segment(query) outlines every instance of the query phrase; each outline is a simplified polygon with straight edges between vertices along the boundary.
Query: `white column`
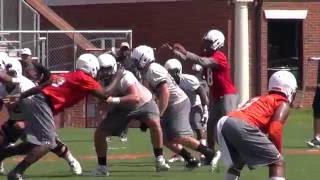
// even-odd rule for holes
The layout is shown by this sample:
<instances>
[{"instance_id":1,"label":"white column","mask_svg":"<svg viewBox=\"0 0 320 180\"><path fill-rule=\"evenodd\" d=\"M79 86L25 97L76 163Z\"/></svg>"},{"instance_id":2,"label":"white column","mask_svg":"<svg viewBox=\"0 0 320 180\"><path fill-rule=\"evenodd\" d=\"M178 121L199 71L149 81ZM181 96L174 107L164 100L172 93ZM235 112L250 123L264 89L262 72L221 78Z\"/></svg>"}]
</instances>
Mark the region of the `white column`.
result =
<instances>
[{"instance_id":1,"label":"white column","mask_svg":"<svg viewBox=\"0 0 320 180\"><path fill-rule=\"evenodd\" d=\"M240 98L240 103L246 102L250 97L250 83L249 85L250 80L249 75L250 77L249 58L249 36L248 25L249 27L248 20L248 2L253 2L253 0L234 0L235 6L235 47L234 45L235 51L235 78L235 84L239 92Z\"/></svg>"}]
</instances>

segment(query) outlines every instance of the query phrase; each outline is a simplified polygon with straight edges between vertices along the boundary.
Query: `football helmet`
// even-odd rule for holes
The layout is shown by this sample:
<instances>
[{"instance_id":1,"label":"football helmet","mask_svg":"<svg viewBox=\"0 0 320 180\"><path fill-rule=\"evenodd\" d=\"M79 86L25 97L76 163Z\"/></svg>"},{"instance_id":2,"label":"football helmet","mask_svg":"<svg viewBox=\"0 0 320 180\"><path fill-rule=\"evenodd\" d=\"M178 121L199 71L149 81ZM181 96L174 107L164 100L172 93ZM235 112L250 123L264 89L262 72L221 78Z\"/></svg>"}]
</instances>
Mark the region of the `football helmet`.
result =
<instances>
[{"instance_id":1,"label":"football helmet","mask_svg":"<svg viewBox=\"0 0 320 180\"><path fill-rule=\"evenodd\" d=\"M99 67L99 62L96 56L90 53L86 53L79 56L76 62L76 69L79 69L89 74L94 78L96 78L98 70L99 70L100 66Z\"/></svg>"},{"instance_id":2,"label":"football helmet","mask_svg":"<svg viewBox=\"0 0 320 180\"><path fill-rule=\"evenodd\" d=\"M211 42L211 46L210 46L212 50L216 50L224 46L225 37L222 32L221 32L217 30L211 30L209 31L204 35L203 40L207 40Z\"/></svg>"},{"instance_id":3,"label":"football helmet","mask_svg":"<svg viewBox=\"0 0 320 180\"><path fill-rule=\"evenodd\" d=\"M131 57L134 61L138 69L143 69L146 65L150 64L150 63L155 61L155 58L153 49L150 47L145 45L141 45L137 47L133 50Z\"/></svg>"}]
</instances>

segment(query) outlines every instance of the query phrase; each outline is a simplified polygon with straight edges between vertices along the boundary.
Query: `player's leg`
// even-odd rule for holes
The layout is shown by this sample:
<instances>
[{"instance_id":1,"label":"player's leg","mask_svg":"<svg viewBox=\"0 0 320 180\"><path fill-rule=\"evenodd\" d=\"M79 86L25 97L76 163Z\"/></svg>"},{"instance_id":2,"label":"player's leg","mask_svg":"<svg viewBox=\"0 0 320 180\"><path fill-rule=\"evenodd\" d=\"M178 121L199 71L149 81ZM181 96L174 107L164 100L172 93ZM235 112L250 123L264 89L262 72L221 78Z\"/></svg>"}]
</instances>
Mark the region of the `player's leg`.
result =
<instances>
[{"instance_id":1,"label":"player's leg","mask_svg":"<svg viewBox=\"0 0 320 180\"><path fill-rule=\"evenodd\" d=\"M168 137L172 144L180 144L184 146L192 149L201 153L205 155L207 161L211 161L214 156L214 152L208 148L209 147L203 145L196 139L191 136L193 136L193 132L190 123L189 119L190 111L190 104L189 100L186 100L178 104L172 105L165 113L163 121L167 123L167 128L165 131ZM188 164L188 159L187 162Z\"/></svg>"},{"instance_id":2,"label":"player's leg","mask_svg":"<svg viewBox=\"0 0 320 180\"><path fill-rule=\"evenodd\" d=\"M153 150L156 161L156 162L155 166L157 171L165 171L169 170L170 166L167 164L165 159L163 155L163 135L161 126L160 122L160 118L158 106L154 100L150 100L152 101L147 102L143 105L130 113L128 116L138 120L144 123L150 130L151 142L152 142Z\"/></svg>"},{"instance_id":3,"label":"player's leg","mask_svg":"<svg viewBox=\"0 0 320 180\"><path fill-rule=\"evenodd\" d=\"M98 163L98 164L95 170L92 171L92 175L95 176L109 176L109 172L107 166L107 157L106 155L108 148L107 142L105 140L108 135L104 130L99 127L98 127L95 132L94 137L94 143L97 157Z\"/></svg>"},{"instance_id":4,"label":"player's leg","mask_svg":"<svg viewBox=\"0 0 320 180\"><path fill-rule=\"evenodd\" d=\"M95 148L98 164L91 174L93 176L109 176L110 174L107 162L107 158L108 144L106 141L106 137L111 136L120 136L121 132L127 127L128 123L127 116L128 114L129 113L122 109L116 109L113 111L108 113L107 117L102 121L95 131L94 136L94 142Z\"/></svg>"},{"instance_id":5,"label":"player's leg","mask_svg":"<svg viewBox=\"0 0 320 180\"><path fill-rule=\"evenodd\" d=\"M272 180L285 180L285 162L282 160L281 160L277 162L269 165L269 179Z\"/></svg>"},{"instance_id":6,"label":"player's leg","mask_svg":"<svg viewBox=\"0 0 320 180\"><path fill-rule=\"evenodd\" d=\"M215 128L218 121L220 119L222 115L223 103L222 99L218 100L214 100L210 105L209 114L209 118L207 124L207 146L213 150L215 150L216 136L216 132Z\"/></svg>"},{"instance_id":7,"label":"player's leg","mask_svg":"<svg viewBox=\"0 0 320 180\"><path fill-rule=\"evenodd\" d=\"M126 127L121 133L120 137L120 141L123 142L127 142L128 140L128 127Z\"/></svg>"},{"instance_id":8,"label":"player's leg","mask_svg":"<svg viewBox=\"0 0 320 180\"><path fill-rule=\"evenodd\" d=\"M82 169L80 164L77 159L73 156L67 145L66 145L58 138L56 138L56 141L57 147L51 150L51 151L59 157L65 159L68 164L69 165L71 170L75 175L79 175L82 174Z\"/></svg>"},{"instance_id":9,"label":"player's leg","mask_svg":"<svg viewBox=\"0 0 320 180\"><path fill-rule=\"evenodd\" d=\"M231 161L236 164L239 162L244 162L251 170L258 166L264 166L268 165L270 170L270 177L283 177L284 171L284 165L282 162L283 158L273 143L269 140L267 136L256 127L253 126L242 120L230 117L224 122L221 133L223 137L226 147L222 147L222 154L225 160ZM219 142L222 146L221 138ZM228 161L225 162L229 164Z\"/></svg>"},{"instance_id":10,"label":"player's leg","mask_svg":"<svg viewBox=\"0 0 320 180\"><path fill-rule=\"evenodd\" d=\"M48 153L51 147L50 145L33 145L32 143L32 145L28 147L28 152L23 160L13 169L7 174L8 179L23 179L23 175L26 169L36 162L42 157Z\"/></svg>"},{"instance_id":11,"label":"player's leg","mask_svg":"<svg viewBox=\"0 0 320 180\"><path fill-rule=\"evenodd\" d=\"M203 124L201 123L202 117L202 110L201 106L195 106L191 108L190 117L190 122L191 126L195 133L197 140L199 140L201 144L206 145L207 145L205 131ZM201 160L204 160L205 156L201 154L200 157Z\"/></svg>"},{"instance_id":12,"label":"player's leg","mask_svg":"<svg viewBox=\"0 0 320 180\"><path fill-rule=\"evenodd\" d=\"M19 176L30 166L43 156L51 149L56 148L56 141L55 143L56 136L56 132L54 124L53 114L48 102L48 98L43 94L37 94L30 98L26 98L21 100L21 109L23 109L23 114L25 119L28 123L25 129L25 134L22 138L25 144L31 144L30 150L24 160L15 168L8 174L8 177L12 177Z\"/></svg>"},{"instance_id":13,"label":"player's leg","mask_svg":"<svg viewBox=\"0 0 320 180\"><path fill-rule=\"evenodd\" d=\"M224 180L238 180L240 176L242 170L245 164L241 163L236 163L238 164L234 164L230 167L229 168L226 173L225 176Z\"/></svg>"},{"instance_id":14,"label":"player's leg","mask_svg":"<svg viewBox=\"0 0 320 180\"><path fill-rule=\"evenodd\" d=\"M307 144L309 147L320 148L320 102L320 88L317 88L316 93L314 97L312 106L313 110L313 136L315 136L311 140L307 142Z\"/></svg>"}]
</instances>

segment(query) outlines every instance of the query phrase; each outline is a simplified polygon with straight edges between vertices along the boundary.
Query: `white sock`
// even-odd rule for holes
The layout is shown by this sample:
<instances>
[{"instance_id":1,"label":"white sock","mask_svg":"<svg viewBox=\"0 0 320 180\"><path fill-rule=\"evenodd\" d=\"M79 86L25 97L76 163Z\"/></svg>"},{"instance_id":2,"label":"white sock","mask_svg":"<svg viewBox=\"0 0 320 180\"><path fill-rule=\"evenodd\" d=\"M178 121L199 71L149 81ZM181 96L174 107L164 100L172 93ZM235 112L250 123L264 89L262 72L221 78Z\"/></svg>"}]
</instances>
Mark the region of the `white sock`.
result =
<instances>
[{"instance_id":1,"label":"white sock","mask_svg":"<svg viewBox=\"0 0 320 180\"><path fill-rule=\"evenodd\" d=\"M72 163L73 162L75 158L73 156L70 151L68 152L67 152L66 156L64 158L68 163Z\"/></svg>"},{"instance_id":2,"label":"white sock","mask_svg":"<svg viewBox=\"0 0 320 180\"><path fill-rule=\"evenodd\" d=\"M162 155L156 157L157 161L163 161L164 160L164 156Z\"/></svg>"},{"instance_id":3,"label":"white sock","mask_svg":"<svg viewBox=\"0 0 320 180\"><path fill-rule=\"evenodd\" d=\"M315 139L319 141L320 141L320 137L318 136L316 136Z\"/></svg>"},{"instance_id":4,"label":"white sock","mask_svg":"<svg viewBox=\"0 0 320 180\"><path fill-rule=\"evenodd\" d=\"M200 139L200 143L205 146L207 145L207 143L206 139Z\"/></svg>"},{"instance_id":5,"label":"white sock","mask_svg":"<svg viewBox=\"0 0 320 180\"><path fill-rule=\"evenodd\" d=\"M224 180L239 180L239 176L237 176L233 174L227 173L225 176Z\"/></svg>"},{"instance_id":6,"label":"white sock","mask_svg":"<svg viewBox=\"0 0 320 180\"><path fill-rule=\"evenodd\" d=\"M285 178L283 177L270 177L269 180L285 180Z\"/></svg>"}]
</instances>

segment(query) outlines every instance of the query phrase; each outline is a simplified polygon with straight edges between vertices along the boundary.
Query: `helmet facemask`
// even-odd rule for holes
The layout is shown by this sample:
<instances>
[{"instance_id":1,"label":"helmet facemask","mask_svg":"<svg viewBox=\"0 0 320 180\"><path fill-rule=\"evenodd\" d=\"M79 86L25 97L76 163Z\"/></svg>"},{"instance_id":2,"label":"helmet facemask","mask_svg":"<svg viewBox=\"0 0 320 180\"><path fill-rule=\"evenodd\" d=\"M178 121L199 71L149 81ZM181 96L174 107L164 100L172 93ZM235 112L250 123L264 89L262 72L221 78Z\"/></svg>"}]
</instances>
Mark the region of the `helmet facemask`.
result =
<instances>
[{"instance_id":1,"label":"helmet facemask","mask_svg":"<svg viewBox=\"0 0 320 180\"><path fill-rule=\"evenodd\" d=\"M168 71L169 73L174 79L177 84L180 84L181 76L181 71L178 69L169 69Z\"/></svg>"},{"instance_id":2,"label":"helmet facemask","mask_svg":"<svg viewBox=\"0 0 320 180\"><path fill-rule=\"evenodd\" d=\"M214 51L214 49L212 47L213 42L211 40L203 39L201 46L201 50L204 55L208 57L211 56Z\"/></svg>"},{"instance_id":3,"label":"helmet facemask","mask_svg":"<svg viewBox=\"0 0 320 180\"><path fill-rule=\"evenodd\" d=\"M136 47L133 51L131 55L132 60L133 60L135 65L137 68L137 69L141 70L143 69L150 64L155 61L154 52L152 48L144 45L139 45L141 46Z\"/></svg>"}]
</instances>

